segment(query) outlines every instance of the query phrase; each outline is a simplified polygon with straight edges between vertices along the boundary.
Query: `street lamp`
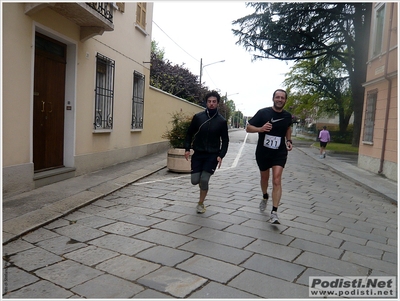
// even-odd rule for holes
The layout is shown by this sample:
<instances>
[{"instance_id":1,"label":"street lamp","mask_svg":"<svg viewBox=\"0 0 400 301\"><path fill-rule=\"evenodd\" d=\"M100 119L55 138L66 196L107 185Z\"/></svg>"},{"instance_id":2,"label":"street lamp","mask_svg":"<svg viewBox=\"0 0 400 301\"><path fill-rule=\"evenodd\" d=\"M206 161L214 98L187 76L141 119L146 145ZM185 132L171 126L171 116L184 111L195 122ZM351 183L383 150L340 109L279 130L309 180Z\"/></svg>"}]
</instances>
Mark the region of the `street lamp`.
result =
<instances>
[{"instance_id":1,"label":"street lamp","mask_svg":"<svg viewBox=\"0 0 400 301\"><path fill-rule=\"evenodd\" d=\"M236 103L235 106L237 109L236 113L234 117L237 117L235 118L234 119L234 126L238 128L239 128L240 121L240 117L241 115L243 120L244 115L239 113L242 113L239 108L239 106L240 104L240 106L244 104L242 103L241 103L239 104L236 106ZM235 120L236 118L236 123L235 125Z\"/></svg>"},{"instance_id":2,"label":"street lamp","mask_svg":"<svg viewBox=\"0 0 400 301\"><path fill-rule=\"evenodd\" d=\"M229 96L236 95L240 93L236 93L227 95L227 91L225 97L227 98Z\"/></svg>"},{"instance_id":3,"label":"street lamp","mask_svg":"<svg viewBox=\"0 0 400 301\"><path fill-rule=\"evenodd\" d=\"M201 57L200 66L200 84L202 83L201 81L202 77L203 69L207 66L218 63L225 62L225 60L223 60L215 62L208 64L207 64L203 66L202 62L202 58Z\"/></svg>"}]
</instances>

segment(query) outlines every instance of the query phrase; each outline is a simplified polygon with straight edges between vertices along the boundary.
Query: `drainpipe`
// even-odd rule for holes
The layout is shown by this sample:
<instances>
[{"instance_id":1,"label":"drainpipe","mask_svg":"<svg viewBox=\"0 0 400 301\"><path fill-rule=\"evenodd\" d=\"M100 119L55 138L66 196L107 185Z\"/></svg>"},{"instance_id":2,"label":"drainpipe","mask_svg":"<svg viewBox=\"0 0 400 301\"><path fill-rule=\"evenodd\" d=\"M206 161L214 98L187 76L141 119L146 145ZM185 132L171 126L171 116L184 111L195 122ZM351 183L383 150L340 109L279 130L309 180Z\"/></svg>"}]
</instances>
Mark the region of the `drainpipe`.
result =
<instances>
[{"instance_id":1,"label":"drainpipe","mask_svg":"<svg viewBox=\"0 0 400 301\"><path fill-rule=\"evenodd\" d=\"M378 171L380 175L383 171L383 167L385 155L386 145L387 132L388 124L388 117L390 109L391 90L392 88L392 79L388 77L388 66L389 56L390 46L390 42L392 27L392 23L394 7L394 3L391 3L391 8L389 24L388 33L388 39L387 44L385 66L384 77L388 82L387 102L386 106L386 110L384 128L382 144L382 148L380 162L380 167Z\"/></svg>"}]
</instances>

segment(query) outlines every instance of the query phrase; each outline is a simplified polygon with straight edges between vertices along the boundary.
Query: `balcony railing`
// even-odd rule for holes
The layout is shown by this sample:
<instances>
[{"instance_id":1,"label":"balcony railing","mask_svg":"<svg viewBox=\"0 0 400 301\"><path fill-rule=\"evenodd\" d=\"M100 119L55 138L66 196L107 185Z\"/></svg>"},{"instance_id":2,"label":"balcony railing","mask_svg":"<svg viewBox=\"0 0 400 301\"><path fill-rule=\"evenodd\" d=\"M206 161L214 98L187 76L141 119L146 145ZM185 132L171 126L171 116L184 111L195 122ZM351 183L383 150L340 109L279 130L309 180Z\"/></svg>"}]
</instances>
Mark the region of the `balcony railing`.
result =
<instances>
[{"instance_id":1,"label":"balcony railing","mask_svg":"<svg viewBox=\"0 0 400 301\"><path fill-rule=\"evenodd\" d=\"M113 21L113 8L111 3L100 2L97 2L93 3L85 3L95 10L112 23Z\"/></svg>"}]
</instances>

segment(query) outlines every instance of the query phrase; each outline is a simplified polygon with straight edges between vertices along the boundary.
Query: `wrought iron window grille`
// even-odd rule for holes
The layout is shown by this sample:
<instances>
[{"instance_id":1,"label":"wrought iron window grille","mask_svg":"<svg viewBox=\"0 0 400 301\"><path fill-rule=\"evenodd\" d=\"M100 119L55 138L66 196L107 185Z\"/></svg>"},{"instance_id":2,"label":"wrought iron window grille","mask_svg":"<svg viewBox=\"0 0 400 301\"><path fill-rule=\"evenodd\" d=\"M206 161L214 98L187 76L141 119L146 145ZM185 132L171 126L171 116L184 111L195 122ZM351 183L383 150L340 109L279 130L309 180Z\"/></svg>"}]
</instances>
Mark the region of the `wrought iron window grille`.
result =
<instances>
[{"instance_id":1,"label":"wrought iron window grille","mask_svg":"<svg viewBox=\"0 0 400 301\"><path fill-rule=\"evenodd\" d=\"M133 93L132 102L132 112L131 129L143 129L144 102L144 94L145 80L145 76L142 74L136 71L134 71Z\"/></svg>"},{"instance_id":2,"label":"wrought iron window grille","mask_svg":"<svg viewBox=\"0 0 400 301\"><path fill-rule=\"evenodd\" d=\"M97 61L96 64L96 77L95 100L95 112L94 129L113 129L113 113L114 91L114 83L115 65L115 61L104 56L98 53L96 56Z\"/></svg>"}]
</instances>

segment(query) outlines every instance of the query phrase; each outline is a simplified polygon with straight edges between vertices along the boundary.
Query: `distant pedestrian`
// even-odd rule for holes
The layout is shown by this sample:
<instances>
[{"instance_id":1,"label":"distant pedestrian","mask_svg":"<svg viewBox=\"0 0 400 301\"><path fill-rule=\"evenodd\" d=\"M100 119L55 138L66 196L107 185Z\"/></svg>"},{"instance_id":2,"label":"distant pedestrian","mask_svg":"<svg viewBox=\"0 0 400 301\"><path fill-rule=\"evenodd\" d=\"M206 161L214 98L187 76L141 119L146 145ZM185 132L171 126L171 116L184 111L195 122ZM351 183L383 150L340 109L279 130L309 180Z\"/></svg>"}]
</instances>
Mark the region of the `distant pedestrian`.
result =
<instances>
[{"instance_id":1,"label":"distant pedestrian","mask_svg":"<svg viewBox=\"0 0 400 301\"><path fill-rule=\"evenodd\" d=\"M258 141L256 149L256 161L260 171L260 181L263 198L260 203L259 208L263 212L266 208L269 196L267 192L270 173L270 169L272 169L272 206L270 222L274 224L280 224L277 213L282 193L282 186L281 181L282 175L287 159L288 151L292 150L291 130L292 120L292 115L284 109L287 99L287 92L278 88L273 94L273 106L260 109L248 122L246 129L247 133L258 133Z\"/></svg>"},{"instance_id":2,"label":"distant pedestrian","mask_svg":"<svg viewBox=\"0 0 400 301\"><path fill-rule=\"evenodd\" d=\"M320 148L320 158L325 158L326 156L326 147L328 143L329 141L330 143L330 134L326 126L323 126L323 130L321 130L319 134Z\"/></svg>"},{"instance_id":3,"label":"distant pedestrian","mask_svg":"<svg viewBox=\"0 0 400 301\"><path fill-rule=\"evenodd\" d=\"M220 101L220 96L217 92L213 91L206 94L205 99L207 107L205 111L195 114L188 129L185 141L185 157L188 161L191 147L194 151L191 160L191 183L195 185L199 184L200 190L200 194L199 201L196 208L197 213L204 213L206 210L204 203L209 187L210 176L214 174L216 167L220 168L223 159L227 152L229 142L227 122L225 118L218 112L218 105Z\"/></svg>"}]
</instances>

